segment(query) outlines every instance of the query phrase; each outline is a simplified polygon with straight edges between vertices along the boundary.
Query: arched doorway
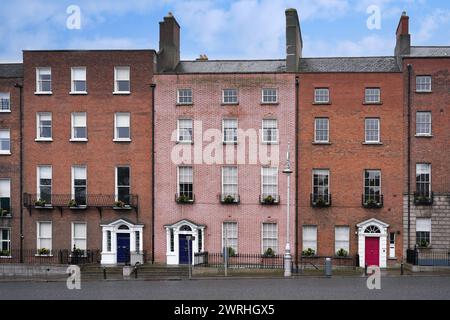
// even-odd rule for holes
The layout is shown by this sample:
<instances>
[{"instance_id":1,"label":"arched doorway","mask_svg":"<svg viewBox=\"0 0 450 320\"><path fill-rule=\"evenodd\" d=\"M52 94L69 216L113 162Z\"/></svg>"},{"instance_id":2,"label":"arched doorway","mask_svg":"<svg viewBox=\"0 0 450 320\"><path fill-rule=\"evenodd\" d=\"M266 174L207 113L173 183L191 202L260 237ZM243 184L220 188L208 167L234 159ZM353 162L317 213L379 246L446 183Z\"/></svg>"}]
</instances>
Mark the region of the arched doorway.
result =
<instances>
[{"instance_id":1,"label":"arched doorway","mask_svg":"<svg viewBox=\"0 0 450 320\"><path fill-rule=\"evenodd\" d=\"M378 266L384 269L387 265L387 229L389 225L376 219L370 219L357 225L358 229L358 250L360 262L360 266Z\"/></svg>"}]
</instances>

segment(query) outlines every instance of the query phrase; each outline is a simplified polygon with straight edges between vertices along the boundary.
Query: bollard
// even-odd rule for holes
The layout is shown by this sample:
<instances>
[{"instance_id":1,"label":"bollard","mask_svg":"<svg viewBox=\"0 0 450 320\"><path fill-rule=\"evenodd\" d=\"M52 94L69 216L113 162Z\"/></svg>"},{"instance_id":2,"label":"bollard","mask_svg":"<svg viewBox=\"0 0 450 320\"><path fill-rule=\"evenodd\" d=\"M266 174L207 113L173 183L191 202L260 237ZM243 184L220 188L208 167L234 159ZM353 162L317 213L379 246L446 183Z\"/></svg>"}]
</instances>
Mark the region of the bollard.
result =
<instances>
[{"instance_id":1,"label":"bollard","mask_svg":"<svg viewBox=\"0 0 450 320\"><path fill-rule=\"evenodd\" d=\"M368 275L367 270L368 270L368 266L366 264L365 266L365 270L364 273L366 277Z\"/></svg>"},{"instance_id":2,"label":"bollard","mask_svg":"<svg viewBox=\"0 0 450 320\"><path fill-rule=\"evenodd\" d=\"M404 275L404 265L402 261L400 271L401 271L401 275Z\"/></svg>"},{"instance_id":3,"label":"bollard","mask_svg":"<svg viewBox=\"0 0 450 320\"><path fill-rule=\"evenodd\" d=\"M103 276L106 281L107 276L106 273L106 267L104 267L103 270Z\"/></svg>"},{"instance_id":4,"label":"bollard","mask_svg":"<svg viewBox=\"0 0 450 320\"><path fill-rule=\"evenodd\" d=\"M136 265L135 267L135 279L139 278L138 277L138 269Z\"/></svg>"},{"instance_id":5,"label":"bollard","mask_svg":"<svg viewBox=\"0 0 450 320\"><path fill-rule=\"evenodd\" d=\"M332 275L332 262L331 258L326 258L325 261L325 276L327 277L331 277Z\"/></svg>"}]
</instances>

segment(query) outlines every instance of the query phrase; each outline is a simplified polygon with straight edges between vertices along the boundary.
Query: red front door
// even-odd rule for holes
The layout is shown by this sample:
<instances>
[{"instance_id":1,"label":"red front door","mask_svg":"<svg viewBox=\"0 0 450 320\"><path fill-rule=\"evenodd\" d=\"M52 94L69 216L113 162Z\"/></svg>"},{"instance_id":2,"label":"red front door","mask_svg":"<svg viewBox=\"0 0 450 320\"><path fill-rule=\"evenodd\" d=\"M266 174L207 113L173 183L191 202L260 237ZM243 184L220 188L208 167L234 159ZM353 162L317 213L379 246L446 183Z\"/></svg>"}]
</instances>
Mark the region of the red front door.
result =
<instances>
[{"instance_id":1,"label":"red front door","mask_svg":"<svg viewBox=\"0 0 450 320\"><path fill-rule=\"evenodd\" d=\"M365 240L365 264L368 266L379 266L379 243L380 239L377 237L366 237Z\"/></svg>"}]
</instances>

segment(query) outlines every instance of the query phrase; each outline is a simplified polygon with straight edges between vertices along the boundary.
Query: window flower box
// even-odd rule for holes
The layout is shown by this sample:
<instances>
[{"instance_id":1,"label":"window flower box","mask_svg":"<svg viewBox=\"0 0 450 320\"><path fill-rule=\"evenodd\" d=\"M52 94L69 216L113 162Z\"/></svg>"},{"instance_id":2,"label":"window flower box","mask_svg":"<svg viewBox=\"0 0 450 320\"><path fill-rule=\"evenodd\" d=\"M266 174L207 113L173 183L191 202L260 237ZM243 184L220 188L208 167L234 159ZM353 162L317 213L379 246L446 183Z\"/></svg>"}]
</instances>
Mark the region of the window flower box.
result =
<instances>
[{"instance_id":1,"label":"window flower box","mask_svg":"<svg viewBox=\"0 0 450 320\"><path fill-rule=\"evenodd\" d=\"M260 203L263 205L275 205L279 204L280 200L278 195L261 195L260 198Z\"/></svg>"},{"instance_id":2,"label":"window flower box","mask_svg":"<svg viewBox=\"0 0 450 320\"><path fill-rule=\"evenodd\" d=\"M188 195L184 194L176 194L175 199L176 203L181 204L193 204L195 200L195 198L194 196L190 197Z\"/></svg>"},{"instance_id":3,"label":"window flower box","mask_svg":"<svg viewBox=\"0 0 450 320\"><path fill-rule=\"evenodd\" d=\"M240 201L239 196L237 195L226 194L222 194L221 197L221 203L224 204L238 204Z\"/></svg>"},{"instance_id":4,"label":"window flower box","mask_svg":"<svg viewBox=\"0 0 450 320\"><path fill-rule=\"evenodd\" d=\"M322 196L323 195L317 195L311 194L311 203L312 207L321 208L331 207L331 194L326 195Z\"/></svg>"},{"instance_id":5,"label":"window flower box","mask_svg":"<svg viewBox=\"0 0 450 320\"><path fill-rule=\"evenodd\" d=\"M114 210L130 210L133 208L128 204L120 200L117 201L115 201L113 207Z\"/></svg>"},{"instance_id":6,"label":"window flower box","mask_svg":"<svg viewBox=\"0 0 450 320\"><path fill-rule=\"evenodd\" d=\"M362 204L364 208L371 209L378 209L383 207L383 195L381 195L373 197L369 197L366 195L362 195Z\"/></svg>"},{"instance_id":7,"label":"window flower box","mask_svg":"<svg viewBox=\"0 0 450 320\"><path fill-rule=\"evenodd\" d=\"M428 194L430 195L426 195L419 193L415 193L414 196L414 204L417 205L425 206L429 206L433 205L433 193Z\"/></svg>"}]
</instances>

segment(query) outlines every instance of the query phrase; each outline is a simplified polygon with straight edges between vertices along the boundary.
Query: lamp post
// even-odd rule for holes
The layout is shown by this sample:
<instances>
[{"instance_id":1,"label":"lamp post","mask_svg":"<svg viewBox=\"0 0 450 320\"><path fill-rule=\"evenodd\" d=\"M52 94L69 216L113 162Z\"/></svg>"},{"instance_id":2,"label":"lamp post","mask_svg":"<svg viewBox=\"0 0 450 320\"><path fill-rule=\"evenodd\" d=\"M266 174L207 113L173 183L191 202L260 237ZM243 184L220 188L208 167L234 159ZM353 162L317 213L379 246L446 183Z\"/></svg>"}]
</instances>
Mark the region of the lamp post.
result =
<instances>
[{"instance_id":1,"label":"lamp post","mask_svg":"<svg viewBox=\"0 0 450 320\"><path fill-rule=\"evenodd\" d=\"M292 172L290 161L290 145L288 142L288 149L286 157L286 162L284 170L282 172L287 175L287 197L286 230L286 244L284 258L284 277L291 277L291 272L292 258L290 250L290 176Z\"/></svg>"}]
</instances>

